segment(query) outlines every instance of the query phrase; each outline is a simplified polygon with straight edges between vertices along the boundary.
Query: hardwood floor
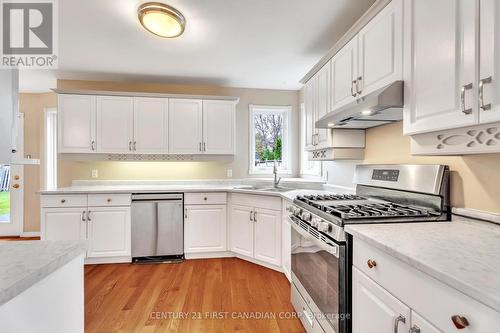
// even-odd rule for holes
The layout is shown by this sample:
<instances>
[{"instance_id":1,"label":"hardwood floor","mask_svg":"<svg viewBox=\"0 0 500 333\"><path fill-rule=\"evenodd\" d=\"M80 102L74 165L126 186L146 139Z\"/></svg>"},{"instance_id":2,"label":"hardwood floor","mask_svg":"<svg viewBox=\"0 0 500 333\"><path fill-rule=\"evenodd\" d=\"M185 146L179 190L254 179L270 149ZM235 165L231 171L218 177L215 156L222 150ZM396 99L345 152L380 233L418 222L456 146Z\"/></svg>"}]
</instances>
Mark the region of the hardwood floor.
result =
<instances>
[{"instance_id":1,"label":"hardwood floor","mask_svg":"<svg viewBox=\"0 0 500 333\"><path fill-rule=\"evenodd\" d=\"M188 260L179 264L137 265L130 264L90 265L85 266L85 333L120 332L254 332L260 333L275 332L305 332L298 318L286 319L282 317L294 314L290 299L290 286L284 274L235 258Z\"/></svg>"},{"instance_id":2,"label":"hardwood floor","mask_svg":"<svg viewBox=\"0 0 500 333\"><path fill-rule=\"evenodd\" d=\"M40 240L40 237L15 237L5 236L7 237L2 236L1 238L0 236L0 241L23 241L36 240Z\"/></svg>"}]
</instances>

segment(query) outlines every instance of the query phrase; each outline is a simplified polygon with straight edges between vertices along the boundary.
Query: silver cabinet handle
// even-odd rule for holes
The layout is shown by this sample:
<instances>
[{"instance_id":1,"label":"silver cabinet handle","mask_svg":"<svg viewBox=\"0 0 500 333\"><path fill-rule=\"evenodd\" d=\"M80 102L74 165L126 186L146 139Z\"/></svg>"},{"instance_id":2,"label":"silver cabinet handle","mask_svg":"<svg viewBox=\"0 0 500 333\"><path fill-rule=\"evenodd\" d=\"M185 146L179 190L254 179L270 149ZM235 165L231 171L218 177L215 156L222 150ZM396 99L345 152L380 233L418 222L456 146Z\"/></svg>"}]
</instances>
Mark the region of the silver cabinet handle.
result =
<instances>
[{"instance_id":1,"label":"silver cabinet handle","mask_svg":"<svg viewBox=\"0 0 500 333\"><path fill-rule=\"evenodd\" d=\"M472 108L466 109L466 100L465 98L466 90L469 90L473 88L473 84L471 83L470 83L463 86L462 85L461 92L460 100L461 104L462 112L467 115L472 113Z\"/></svg>"},{"instance_id":2,"label":"silver cabinet handle","mask_svg":"<svg viewBox=\"0 0 500 333\"><path fill-rule=\"evenodd\" d=\"M187 208L184 209L185 213L184 216L186 220L188 217L188 212Z\"/></svg>"},{"instance_id":3,"label":"silver cabinet handle","mask_svg":"<svg viewBox=\"0 0 500 333\"><path fill-rule=\"evenodd\" d=\"M91 143L91 150L94 151L95 151L95 140L92 140Z\"/></svg>"},{"instance_id":4,"label":"silver cabinet handle","mask_svg":"<svg viewBox=\"0 0 500 333\"><path fill-rule=\"evenodd\" d=\"M82 214L82 221L85 222L86 221L85 216L86 211L83 211Z\"/></svg>"},{"instance_id":5,"label":"silver cabinet handle","mask_svg":"<svg viewBox=\"0 0 500 333\"><path fill-rule=\"evenodd\" d=\"M356 90L357 84L357 80L353 80L351 84L351 93L352 97L356 97Z\"/></svg>"},{"instance_id":6,"label":"silver cabinet handle","mask_svg":"<svg viewBox=\"0 0 500 333\"><path fill-rule=\"evenodd\" d=\"M356 87L356 91L358 95L361 95L362 91L361 86L360 88L362 81L362 76L360 76L357 78Z\"/></svg>"},{"instance_id":7,"label":"silver cabinet handle","mask_svg":"<svg viewBox=\"0 0 500 333\"><path fill-rule=\"evenodd\" d=\"M416 325L414 325L410 328L409 333L421 333L421 332L420 328Z\"/></svg>"},{"instance_id":8,"label":"silver cabinet handle","mask_svg":"<svg viewBox=\"0 0 500 333\"><path fill-rule=\"evenodd\" d=\"M253 211L250 211L249 216L250 221L253 221L253 216L252 218Z\"/></svg>"},{"instance_id":9,"label":"silver cabinet handle","mask_svg":"<svg viewBox=\"0 0 500 333\"><path fill-rule=\"evenodd\" d=\"M137 145L137 141L134 141L133 144L133 150L136 151L137 150L136 145Z\"/></svg>"},{"instance_id":10,"label":"silver cabinet handle","mask_svg":"<svg viewBox=\"0 0 500 333\"><path fill-rule=\"evenodd\" d=\"M257 213L258 212L254 211L253 218L254 222L257 222Z\"/></svg>"},{"instance_id":11,"label":"silver cabinet handle","mask_svg":"<svg viewBox=\"0 0 500 333\"><path fill-rule=\"evenodd\" d=\"M400 315L395 319L394 328L394 333L398 333L398 329L400 321L402 323L406 323L406 318L404 316Z\"/></svg>"},{"instance_id":12,"label":"silver cabinet handle","mask_svg":"<svg viewBox=\"0 0 500 333\"><path fill-rule=\"evenodd\" d=\"M203 151L206 152L206 142L203 142Z\"/></svg>"},{"instance_id":13,"label":"silver cabinet handle","mask_svg":"<svg viewBox=\"0 0 500 333\"><path fill-rule=\"evenodd\" d=\"M91 221L91 217L90 216L91 212L90 209L87 213L87 221Z\"/></svg>"},{"instance_id":14,"label":"silver cabinet handle","mask_svg":"<svg viewBox=\"0 0 500 333\"><path fill-rule=\"evenodd\" d=\"M128 145L129 151L132 151L132 141L129 141Z\"/></svg>"},{"instance_id":15,"label":"silver cabinet handle","mask_svg":"<svg viewBox=\"0 0 500 333\"><path fill-rule=\"evenodd\" d=\"M492 76L488 77L479 81L479 96L480 108L484 111L491 110L491 105L490 103L485 105L484 102L484 84L488 84L492 83Z\"/></svg>"},{"instance_id":16,"label":"silver cabinet handle","mask_svg":"<svg viewBox=\"0 0 500 333\"><path fill-rule=\"evenodd\" d=\"M201 153L202 149L202 144L203 143L199 142L199 150Z\"/></svg>"}]
</instances>

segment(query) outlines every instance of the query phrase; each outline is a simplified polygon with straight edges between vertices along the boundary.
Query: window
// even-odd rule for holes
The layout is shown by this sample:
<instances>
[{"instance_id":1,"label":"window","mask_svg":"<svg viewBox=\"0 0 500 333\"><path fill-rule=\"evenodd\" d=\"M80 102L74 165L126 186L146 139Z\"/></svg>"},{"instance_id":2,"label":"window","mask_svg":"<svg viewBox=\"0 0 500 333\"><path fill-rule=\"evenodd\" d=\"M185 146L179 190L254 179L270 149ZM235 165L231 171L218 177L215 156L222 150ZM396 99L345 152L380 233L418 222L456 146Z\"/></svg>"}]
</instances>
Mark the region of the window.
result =
<instances>
[{"instance_id":1,"label":"window","mask_svg":"<svg viewBox=\"0 0 500 333\"><path fill-rule=\"evenodd\" d=\"M45 187L48 189L57 188L57 110L53 108L45 109L45 176Z\"/></svg>"},{"instance_id":2,"label":"window","mask_svg":"<svg viewBox=\"0 0 500 333\"><path fill-rule=\"evenodd\" d=\"M290 149L290 132L289 134L292 107L288 106L270 106L250 105L250 163L249 174L272 174L274 164L276 164L279 172L282 173L291 174Z\"/></svg>"},{"instance_id":3,"label":"window","mask_svg":"<svg viewBox=\"0 0 500 333\"><path fill-rule=\"evenodd\" d=\"M305 135L305 128L306 124L304 103L301 103L301 107L300 114L301 120L300 125L301 123L300 147L301 157L300 155L301 163L301 167L300 174L304 176L321 176L321 162L317 161L310 161L308 158L308 153L305 149L305 140L306 142Z\"/></svg>"}]
</instances>

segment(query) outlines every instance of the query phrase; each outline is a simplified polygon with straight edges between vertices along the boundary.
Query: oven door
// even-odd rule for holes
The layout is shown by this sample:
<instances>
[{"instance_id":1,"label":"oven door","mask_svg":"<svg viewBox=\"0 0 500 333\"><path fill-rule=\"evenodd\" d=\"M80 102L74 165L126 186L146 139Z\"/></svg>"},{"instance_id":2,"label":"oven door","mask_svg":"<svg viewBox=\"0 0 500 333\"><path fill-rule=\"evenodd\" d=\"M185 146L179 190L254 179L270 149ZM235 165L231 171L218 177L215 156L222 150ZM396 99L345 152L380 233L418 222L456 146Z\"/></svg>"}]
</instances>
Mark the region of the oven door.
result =
<instances>
[{"instance_id":1,"label":"oven door","mask_svg":"<svg viewBox=\"0 0 500 333\"><path fill-rule=\"evenodd\" d=\"M345 244L338 244L329 239L319 240L308 232L305 228L319 234L317 230L293 216L289 216L291 227L291 240L292 280L301 294L306 293L308 295L302 295L304 299L311 299L314 304L310 305L312 313L326 332L332 332L341 333L346 332L347 295L345 273ZM332 327L325 327L327 325Z\"/></svg>"}]
</instances>

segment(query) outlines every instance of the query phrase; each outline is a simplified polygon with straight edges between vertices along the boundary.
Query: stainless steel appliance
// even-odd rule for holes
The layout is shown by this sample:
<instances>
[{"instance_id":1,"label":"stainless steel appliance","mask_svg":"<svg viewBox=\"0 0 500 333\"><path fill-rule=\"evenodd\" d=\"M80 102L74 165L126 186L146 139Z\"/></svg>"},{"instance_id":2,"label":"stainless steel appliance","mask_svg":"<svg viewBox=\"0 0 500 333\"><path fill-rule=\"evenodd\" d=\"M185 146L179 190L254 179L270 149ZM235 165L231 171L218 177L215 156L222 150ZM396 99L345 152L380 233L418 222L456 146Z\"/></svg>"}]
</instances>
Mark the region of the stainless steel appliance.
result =
<instances>
[{"instance_id":1,"label":"stainless steel appliance","mask_svg":"<svg viewBox=\"0 0 500 333\"><path fill-rule=\"evenodd\" d=\"M315 195L304 195L296 197L293 204L289 209L289 220L292 227L291 235L292 271L292 302L308 332L324 332L347 333L351 332L350 322L351 304L351 290L352 238L344 233L344 225L349 224L374 223L402 223L450 220L449 191L449 170L447 166L439 165L358 165L355 172L356 194L343 194L323 193Z\"/></svg>"},{"instance_id":2,"label":"stainless steel appliance","mask_svg":"<svg viewBox=\"0 0 500 333\"><path fill-rule=\"evenodd\" d=\"M176 261L184 259L183 198L183 193L169 193L167 194L132 194L132 256L134 262L151 261L153 262Z\"/></svg>"}]
</instances>

